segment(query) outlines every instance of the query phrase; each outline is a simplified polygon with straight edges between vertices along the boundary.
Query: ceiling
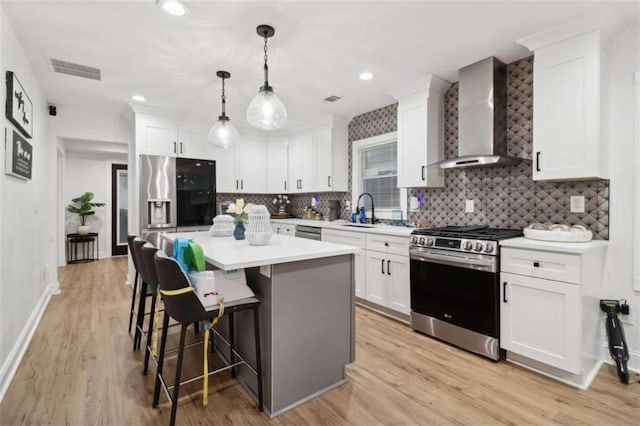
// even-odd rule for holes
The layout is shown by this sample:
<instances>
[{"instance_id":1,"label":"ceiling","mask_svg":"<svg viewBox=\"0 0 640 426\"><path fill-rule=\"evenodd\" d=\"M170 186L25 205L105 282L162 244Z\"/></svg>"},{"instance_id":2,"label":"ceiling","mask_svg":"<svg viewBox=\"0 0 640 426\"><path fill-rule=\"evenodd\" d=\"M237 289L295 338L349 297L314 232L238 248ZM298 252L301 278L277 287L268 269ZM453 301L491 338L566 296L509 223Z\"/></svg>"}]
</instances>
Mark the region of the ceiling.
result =
<instances>
[{"instance_id":1,"label":"ceiling","mask_svg":"<svg viewBox=\"0 0 640 426\"><path fill-rule=\"evenodd\" d=\"M261 1L187 2L189 12L183 17L170 16L157 7L154 0L121 2L3 1L3 7L44 89L47 99L62 108L71 107L121 115L133 94L144 94L149 106L170 110L190 121L213 123L219 113L220 82L214 74L219 69L228 70L233 77L227 82L228 114L239 129L246 129L245 111L262 80L262 41L255 33L255 26L265 23L276 27L276 36L269 41L270 82L290 113L287 128L305 127L332 113L353 116L393 102L392 92L405 84L432 73L456 82L458 68L493 54L507 63L530 54L514 40L600 8L612 2L433 2L365 1L283 2ZM100 68L103 81L95 81L54 73L49 62L50 57ZM617 3L629 20L638 18L638 3ZM364 69L374 73L374 80L363 82L357 77ZM329 95L342 96L340 101L330 104L322 101Z\"/></svg>"}]
</instances>

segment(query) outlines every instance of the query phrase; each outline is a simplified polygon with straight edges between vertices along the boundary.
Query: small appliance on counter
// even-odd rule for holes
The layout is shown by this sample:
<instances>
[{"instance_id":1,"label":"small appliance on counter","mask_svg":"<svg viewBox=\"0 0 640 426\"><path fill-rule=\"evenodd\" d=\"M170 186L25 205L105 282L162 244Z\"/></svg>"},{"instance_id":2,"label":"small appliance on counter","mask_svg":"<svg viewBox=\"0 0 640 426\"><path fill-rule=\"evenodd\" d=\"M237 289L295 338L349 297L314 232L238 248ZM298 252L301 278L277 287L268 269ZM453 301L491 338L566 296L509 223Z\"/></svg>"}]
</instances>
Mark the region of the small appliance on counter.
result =
<instances>
[{"instance_id":1,"label":"small appliance on counter","mask_svg":"<svg viewBox=\"0 0 640 426\"><path fill-rule=\"evenodd\" d=\"M338 200L329 200L329 221L334 221L339 219L340 217L340 201Z\"/></svg>"}]
</instances>

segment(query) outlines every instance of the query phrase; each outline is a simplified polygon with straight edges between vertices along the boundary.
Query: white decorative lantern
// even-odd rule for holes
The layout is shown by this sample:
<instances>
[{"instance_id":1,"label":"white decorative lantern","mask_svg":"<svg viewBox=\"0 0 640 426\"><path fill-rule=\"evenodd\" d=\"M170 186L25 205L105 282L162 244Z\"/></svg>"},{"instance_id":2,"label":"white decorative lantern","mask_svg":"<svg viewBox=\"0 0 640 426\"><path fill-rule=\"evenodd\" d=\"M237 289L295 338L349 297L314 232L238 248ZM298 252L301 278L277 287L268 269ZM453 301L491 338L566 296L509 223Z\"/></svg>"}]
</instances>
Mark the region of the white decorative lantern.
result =
<instances>
[{"instance_id":1,"label":"white decorative lantern","mask_svg":"<svg viewBox=\"0 0 640 426\"><path fill-rule=\"evenodd\" d=\"M270 223L270 214L265 205L254 205L248 213L248 222L245 234L250 245L258 246L265 245L268 243L273 233Z\"/></svg>"},{"instance_id":2,"label":"white decorative lantern","mask_svg":"<svg viewBox=\"0 0 640 426\"><path fill-rule=\"evenodd\" d=\"M232 216L228 215L219 215L213 218L213 224L210 229L212 236L217 237L227 237L233 235L234 225L234 220Z\"/></svg>"}]
</instances>

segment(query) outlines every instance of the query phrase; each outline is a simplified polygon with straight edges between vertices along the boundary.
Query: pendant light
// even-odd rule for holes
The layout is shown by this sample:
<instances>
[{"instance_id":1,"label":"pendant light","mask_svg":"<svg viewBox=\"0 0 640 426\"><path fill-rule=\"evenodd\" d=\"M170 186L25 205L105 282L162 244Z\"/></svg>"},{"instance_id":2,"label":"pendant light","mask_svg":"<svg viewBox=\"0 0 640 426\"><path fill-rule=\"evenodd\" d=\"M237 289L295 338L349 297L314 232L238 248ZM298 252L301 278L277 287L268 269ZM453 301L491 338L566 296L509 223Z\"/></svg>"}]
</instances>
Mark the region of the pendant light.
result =
<instances>
[{"instance_id":1,"label":"pendant light","mask_svg":"<svg viewBox=\"0 0 640 426\"><path fill-rule=\"evenodd\" d=\"M225 149L237 145L239 137L239 134L236 128L231 123L229 118L226 114L225 78L226 79L230 78L230 73L226 71L217 71L216 75L222 79L221 113L216 122L209 132L208 137L208 141L214 145Z\"/></svg>"},{"instance_id":2,"label":"pendant light","mask_svg":"<svg viewBox=\"0 0 640 426\"><path fill-rule=\"evenodd\" d=\"M267 44L268 38L272 37L275 33L274 28L268 25L261 25L257 27L257 34L264 38L264 85L261 86L258 93L251 102L247 110L247 121L254 127L263 130L274 130L282 128L286 124L287 116L287 112L285 107L275 94L272 87L269 84L268 78L267 51Z\"/></svg>"}]
</instances>

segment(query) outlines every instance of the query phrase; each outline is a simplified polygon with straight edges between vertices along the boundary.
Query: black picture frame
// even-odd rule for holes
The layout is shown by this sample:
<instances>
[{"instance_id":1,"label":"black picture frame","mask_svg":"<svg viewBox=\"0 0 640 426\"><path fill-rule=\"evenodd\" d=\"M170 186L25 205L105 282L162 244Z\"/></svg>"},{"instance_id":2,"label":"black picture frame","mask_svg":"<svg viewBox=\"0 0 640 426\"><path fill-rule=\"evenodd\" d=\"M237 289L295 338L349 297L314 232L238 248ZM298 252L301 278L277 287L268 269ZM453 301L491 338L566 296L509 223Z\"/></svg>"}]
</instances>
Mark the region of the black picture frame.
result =
<instances>
[{"instance_id":1,"label":"black picture frame","mask_svg":"<svg viewBox=\"0 0 640 426\"><path fill-rule=\"evenodd\" d=\"M10 139L5 142L6 148L6 155L5 174L29 181L32 177L33 163L33 146L16 130L7 128L5 132L5 138L9 137ZM7 130L9 131L9 135L7 135Z\"/></svg>"},{"instance_id":2,"label":"black picture frame","mask_svg":"<svg viewBox=\"0 0 640 426\"><path fill-rule=\"evenodd\" d=\"M33 105L26 91L13 71L6 71L6 86L7 90L6 105L6 118L27 138L32 138L33 134Z\"/></svg>"}]
</instances>

